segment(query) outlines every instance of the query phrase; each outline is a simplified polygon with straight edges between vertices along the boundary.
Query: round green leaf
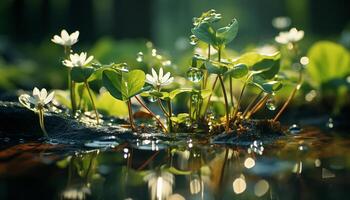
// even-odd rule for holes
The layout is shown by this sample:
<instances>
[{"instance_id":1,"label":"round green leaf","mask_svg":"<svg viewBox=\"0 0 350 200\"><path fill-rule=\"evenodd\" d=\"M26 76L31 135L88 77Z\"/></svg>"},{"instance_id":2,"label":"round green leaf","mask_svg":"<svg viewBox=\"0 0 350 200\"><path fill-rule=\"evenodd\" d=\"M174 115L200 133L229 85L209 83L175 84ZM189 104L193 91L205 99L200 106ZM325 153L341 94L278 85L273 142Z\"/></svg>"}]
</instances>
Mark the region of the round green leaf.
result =
<instances>
[{"instance_id":1,"label":"round green leaf","mask_svg":"<svg viewBox=\"0 0 350 200\"><path fill-rule=\"evenodd\" d=\"M92 67L73 67L71 71L71 76L72 80L79 83L84 82L94 73L95 69Z\"/></svg>"},{"instance_id":2,"label":"round green leaf","mask_svg":"<svg viewBox=\"0 0 350 200\"><path fill-rule=\"evenodd\" d=\"M247 75L248 73L248 67L244 64L239 64L237 65L236 65L232 68L228 70L225 74L237 79L241 78Z\"/></svg>"}]
</instances>

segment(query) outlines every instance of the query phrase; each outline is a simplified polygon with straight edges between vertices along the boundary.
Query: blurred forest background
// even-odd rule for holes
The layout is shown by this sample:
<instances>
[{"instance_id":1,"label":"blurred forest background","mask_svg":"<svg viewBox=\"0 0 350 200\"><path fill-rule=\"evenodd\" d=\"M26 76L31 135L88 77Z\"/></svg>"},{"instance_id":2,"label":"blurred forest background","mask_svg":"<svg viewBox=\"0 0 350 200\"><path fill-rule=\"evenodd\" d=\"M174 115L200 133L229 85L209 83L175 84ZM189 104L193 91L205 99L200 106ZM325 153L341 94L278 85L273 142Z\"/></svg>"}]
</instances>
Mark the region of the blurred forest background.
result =
<instances>
[{"instance_id":1,"label":"blurred forest background","mask_svg":"<svg viewBox=\"0 0 350 200\"><path fill-rule=\"evenodd\" d=\"M192 18L212 8L223 14L223 24L229 23L232 18L236 17L241 25L238 36L230 47L236 51L243 52L245 48L267 43L271 43L280 30L273 27L272 20L280 16L288 16L291 22L291 27L296 27L305 31L305 37L301 44L306 48L316 41L322 39L326 39L339 43L345 47L350 48L350 0L214 0L72 0L0 0L0 91L4 92L18 88L25 89L30 89L36 86L51 88L66 88L66 70L61 63L63 55L62 47L54 44L50 41L53 35L58 34L64 28L71 32L80 30L79 42L74 47L75 51L86 51L94 56L101 62L127 62L131 65L137 65L136 58L137 52L145 50L146 41L152 41L155 47L171 59L173 63L185 68L181 59L189 59L186 55L193 51L193 47L189 43L190 30L192 26Z\"/></svg>"}]
</instances>

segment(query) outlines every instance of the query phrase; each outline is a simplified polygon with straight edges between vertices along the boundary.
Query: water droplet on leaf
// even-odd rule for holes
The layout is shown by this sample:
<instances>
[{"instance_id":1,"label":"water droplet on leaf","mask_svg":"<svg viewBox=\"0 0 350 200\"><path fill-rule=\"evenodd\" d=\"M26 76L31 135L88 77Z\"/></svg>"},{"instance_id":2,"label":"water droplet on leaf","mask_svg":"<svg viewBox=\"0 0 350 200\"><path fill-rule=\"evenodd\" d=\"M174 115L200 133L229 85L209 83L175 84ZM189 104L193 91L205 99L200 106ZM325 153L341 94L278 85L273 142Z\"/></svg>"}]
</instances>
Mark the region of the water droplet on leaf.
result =
<instances>
[{"instance_id":1,"label":"water droplet on leaf","mask_svg":"<svg viewBox=\"0 0 350 200\"><path fill-rule=\"evenodd\" d=\"M275 102L273 98L271 98L267 100L266 105L267 109L268 109L272 111L276 109Z\"/></svg>"},{"instance_id":2,"label":"water droplet on leaf","mask_svg":"<svg viewBox=\"0 0 350 200\"><path fill-rule=\"evenodd\" d=\"M293 124L293 125L289 127L288 132L290 132L292 134L297 134L301 132L301 128L296 124Z\"/></svg>"},{"instance_id":3,"label":"water droplet on leaf","mask_svg":"<svg viewBox=\"0 0 350 200\"><path fill-rule=\"evenodd\" d=\"M200 81L203 77L204 74L202 70L197 68L190 68L187 73L188 80L189 80L196 83Z\"/></svg>"},{"instance_id":4,"label":"water droplet on leaf","mask_svg":"<svg viewBox=\"0 0 350 200\"><path fill-rule=\"evenodd\" d=\"M138 52L137 55L137 59L136 57L137 62L142 62L143 60L143 53L142 52Z\"/></svg>"},{"instance_id":5,"label":"water droplet on leaf","mask_svg":"<svg viewBox=\"0 0 350 200\"><path fill-rule=\"evenodd\" d=\"M334 128L334 123L332 118L329 118L327 124L326 122L326 127L331 129Z\"/></svg>"},{"instance_id":6,"label":"water droplet on leaf","mask_svg":"<svg viewBox=\"0 0 350 200\"><path fill-rule=\"evenodd\" d=\"M156 97L152 95L153 96L149 96L148 99L150 102L156 102L157 101L157 97Z\"/></svg>"},{"instance_id":7,"label":"water droplet on leaf","mask_svg":"<svg viewBox=\"0 0 350 200\"><path fill-rule=\"evenodd\" d=\"M194 46L198 43L198 39L195 35L191 35L190 38L190 44Z\"/></svg>"}]
</instances>

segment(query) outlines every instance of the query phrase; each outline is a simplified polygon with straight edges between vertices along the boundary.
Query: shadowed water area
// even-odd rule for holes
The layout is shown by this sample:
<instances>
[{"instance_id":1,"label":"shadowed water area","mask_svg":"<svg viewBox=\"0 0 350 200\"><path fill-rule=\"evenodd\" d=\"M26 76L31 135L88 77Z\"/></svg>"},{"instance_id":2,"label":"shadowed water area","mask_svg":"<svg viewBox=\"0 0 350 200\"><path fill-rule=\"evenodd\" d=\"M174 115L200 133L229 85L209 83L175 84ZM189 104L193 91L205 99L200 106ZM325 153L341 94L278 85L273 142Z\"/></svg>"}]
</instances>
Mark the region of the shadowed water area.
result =
<instances>
[{"instance_id":1,"label":"shadowed water area","mask_svg":"<svg viewBox=\"0 0 350 200\"><path fill-rule=\"evenodd\" d=\"M132 133L122 120L111 118L103 118L103 124L96 127L91 124L88 113L79 116L78 121L66 117L63 110L53 108L46 116L46 125L51 139L41 138L36 115L14 103L1 102L0 167L0 199L173 199L322 199L346 199L349 193L350 139L343 133L335 130L334 124L323 124L318 127L292 125L279 136L260 133L255 137L243 137L239 140L232 139L227 145L216 137L207 137L203 134L191 134L187 133L166 135L152 131L145 124L144 133ZM21 121L20 125L15 128L13 123Z\"/></svg>"}]
</instances>

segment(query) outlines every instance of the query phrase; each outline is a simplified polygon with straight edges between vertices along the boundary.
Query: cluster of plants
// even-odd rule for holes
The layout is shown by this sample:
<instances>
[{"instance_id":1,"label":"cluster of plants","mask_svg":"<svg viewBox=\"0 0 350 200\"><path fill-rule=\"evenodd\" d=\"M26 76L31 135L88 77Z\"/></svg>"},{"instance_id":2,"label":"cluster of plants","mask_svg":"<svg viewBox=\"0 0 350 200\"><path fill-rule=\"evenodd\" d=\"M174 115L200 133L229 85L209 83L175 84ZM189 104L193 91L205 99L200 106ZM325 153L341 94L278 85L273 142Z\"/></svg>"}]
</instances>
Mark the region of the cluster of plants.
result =
<instances>
[{"instance_id":1,"label":"cluster of plants","mask_svg":"<svg viewBox=\"0 0 350 200\"><path fill-rule=\"evenodd\" d=\"M135 132L139 129L133 116L132 102L136 102L147 112L152 116L160 130L165 133L182 132L225 132L229 134L243 128L241 123L247 120L251 120L254 114L266 106L271 110L275 112L275 116L271 119L272 123L277 121L299 89L303 80L303 67L308 64L308 57L302 57L297 44L304 36L304 32L293 28L289 31L280 33L275 39L284 51L278 51L272 54L263 54L255 52L248 52L236 57L230 57L225 55L225 47L235 39L238 33L238 21L234 18L228 25L220 27L221 15L214 10L210 10L198 17L194 18L191 39L191 44L195 46L199 43L205 45L206 55L194 54L185 77L193 83L191 87L182 87L170 90L166 87L176 81L180 77L172 77L167 67L152 68L150 74L138 69L133 69L125 63L100 64L92 55L88 57L86 52L78 53L73 51L72 46L78 42L79 31L69 34L63 29L60 36L55 35L51 41L64 47L65 57L62 63L67 69L69 96L71 112L73 116L86 105L88 99L96 119L96 124L100 123L100 115L95 104L95 94L90 88L90 81L100 81L102 86L116 99L127 104L130 128ZM53 93L47 94L47 90L34 88L32 96L26 94L19 97L20 102L28 108L38 113L42 130L46 134L44 123L44 113L45 107L54 97ZM189 95L188 102L184 102L188 108L188 113L174 113L173 102L180 94L185 94ZM294 89L290 93L286 101L279 106L275 106L274 98L285 84L292 84ZM223 117L212 112L213 96L223 100L226 109ZM296 72L298 78L288 77L281 70L285 65ZM156 115L149 107L147 102L157 104L163 116ZM247 90L258 91L252 96L246 97ZM238 81L243 84L233 84Z\"/></svg>"}]
</instances>

